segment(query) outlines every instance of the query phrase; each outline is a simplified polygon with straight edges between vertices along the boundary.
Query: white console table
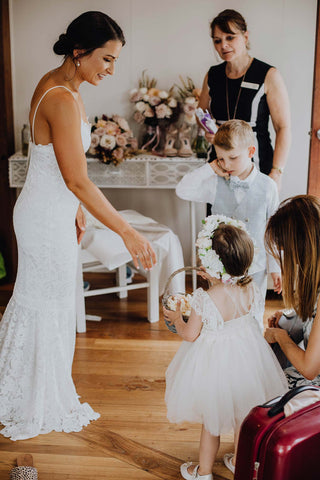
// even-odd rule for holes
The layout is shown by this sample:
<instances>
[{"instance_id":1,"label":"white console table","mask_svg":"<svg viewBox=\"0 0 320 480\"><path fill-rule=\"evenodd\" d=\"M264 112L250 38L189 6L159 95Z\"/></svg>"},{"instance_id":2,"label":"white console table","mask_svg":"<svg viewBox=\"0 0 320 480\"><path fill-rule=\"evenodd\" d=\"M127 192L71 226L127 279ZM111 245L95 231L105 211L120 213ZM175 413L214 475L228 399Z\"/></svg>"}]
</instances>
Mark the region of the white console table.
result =
<instances>
[{"instance_id":1,"label":"white console table","mask_svg":"<svg viewBox=\"0 0 320 480\"><path fill-rule=\"evenodd\" d=\"M126 160L118 166L104 164L95 158L87 157L89 178L100 188L113 188L117 189L121 188L154 189L175 189L176 185L185 174L204 164L204 160L193 157L186 158L174 157L170 158L147 154L148 155L140 155ZM9 183L11 188L22 188L27 174L27 157L23 156L21 152L18 152L9 158ZM195 228L195 207L193 202L190 203L191 245L194 245L196 233ZM192 264L195 265L195 248L192 248ZM193 282L193 287L196 288L196 275L194 271Z\"/></svg>"}]
</instances>

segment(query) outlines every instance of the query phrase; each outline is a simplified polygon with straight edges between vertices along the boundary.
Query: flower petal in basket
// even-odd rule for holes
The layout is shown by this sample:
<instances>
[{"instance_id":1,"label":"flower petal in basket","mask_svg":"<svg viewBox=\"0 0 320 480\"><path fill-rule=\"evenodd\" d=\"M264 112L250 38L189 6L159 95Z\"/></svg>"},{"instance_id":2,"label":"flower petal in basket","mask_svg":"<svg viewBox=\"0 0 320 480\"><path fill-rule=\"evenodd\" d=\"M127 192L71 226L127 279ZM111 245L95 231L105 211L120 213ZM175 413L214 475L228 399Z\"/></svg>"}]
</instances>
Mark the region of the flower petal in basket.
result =
<instances>
[{"instance_id":1,"label":"flower petal in basket","mask_svg":"<svg viewBox=\"0 0 320 480\"><path fill-rule=\"evenodd\" d=\"M182 272L191 271L195 270L200 272L201 268L197 267L187 266L189 267L184 267L177 270L171 274L166 284L162 301L163 306L167 309L175 311L175 306L178 299L182 301L181 307L183 320L187 323L191 312L191 308L190 303L192 295L193 294L179 293L169 295L169 287L172 280L176 275ZM175 326L170 324L166 318L164 318L165 323L168 329L173 333L177 333Z\"/></svg>"}]
</instances>

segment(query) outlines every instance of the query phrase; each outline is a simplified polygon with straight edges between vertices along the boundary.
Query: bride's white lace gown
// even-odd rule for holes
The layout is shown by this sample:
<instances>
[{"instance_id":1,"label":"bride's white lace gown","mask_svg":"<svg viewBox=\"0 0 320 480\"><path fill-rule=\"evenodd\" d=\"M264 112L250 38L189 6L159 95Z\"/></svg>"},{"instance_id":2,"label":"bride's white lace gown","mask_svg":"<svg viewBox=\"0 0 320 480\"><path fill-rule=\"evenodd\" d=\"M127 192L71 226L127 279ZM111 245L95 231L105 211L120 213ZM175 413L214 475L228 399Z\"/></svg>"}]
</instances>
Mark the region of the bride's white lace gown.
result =
<instances>
[{"instance_id":1,"label":"bride's white lace gown","mask_svg":"<svg viewBox=\"0 0 320 480\"><path fill-rule=\"evenodd\" d=\"M32 145L30 164L25 184L14 208L14 225L18 247L18 272L13 294L0 324L0 423L5 426L0 433L14 440L30 438L53 430L69 432L78 431L92 420L99 417L87 403L80 404L72 378L71 373L75 342L76 321L75 310L75 290L78 247L76 238L75 219L79 201L66 186L58 166L52 144L44 145ZM86 152L90 144L90 125L81 121L81 131L83 146Z\"/></svg>"}]
</instances>

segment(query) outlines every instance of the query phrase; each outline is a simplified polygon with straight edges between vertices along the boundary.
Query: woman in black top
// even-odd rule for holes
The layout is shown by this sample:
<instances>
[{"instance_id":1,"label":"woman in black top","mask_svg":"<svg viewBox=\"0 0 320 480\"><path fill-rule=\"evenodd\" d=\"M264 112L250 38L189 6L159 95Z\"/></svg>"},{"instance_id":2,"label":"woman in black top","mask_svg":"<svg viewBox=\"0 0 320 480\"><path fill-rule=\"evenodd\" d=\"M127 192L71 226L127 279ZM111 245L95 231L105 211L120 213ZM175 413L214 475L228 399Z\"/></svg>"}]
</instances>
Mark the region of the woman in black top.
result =
<instances>
[{"instance_id":1,"label":"woman in black top","mask_svg":"<svg viewBox=\"0 0 320 480\"><path fill-rule=\"evenodd\" d=\"M290 145L290 116L288 95L281 75L275 68L257 59L250 57L248 50L248 34L246 22L240 13L233 10L225 10L211 21L211 35L213 39L214 47L223 61L221 64L211 67L205 77L199 102L199 107L210 111L218 126L227 120L235 118L247 121L252 127L256 136L258 157L260 170L275 180L279 189L281 185L281 176L283 172ZM270 115L276 135L274 152L271 142L268 126ZM207 140L212 143L214 135L206 134ZM211 161L216 157L212 146Z\"/></svg>"}]
</instances>

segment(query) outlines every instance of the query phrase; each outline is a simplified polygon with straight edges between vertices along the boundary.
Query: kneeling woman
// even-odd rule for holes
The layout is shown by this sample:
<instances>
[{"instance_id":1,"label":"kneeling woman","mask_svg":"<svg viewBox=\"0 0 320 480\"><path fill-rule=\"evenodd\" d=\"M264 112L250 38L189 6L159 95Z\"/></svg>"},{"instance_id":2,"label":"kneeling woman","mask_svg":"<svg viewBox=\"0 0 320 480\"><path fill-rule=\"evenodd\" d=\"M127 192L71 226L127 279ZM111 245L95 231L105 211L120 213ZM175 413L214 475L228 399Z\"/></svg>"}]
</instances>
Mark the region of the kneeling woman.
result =
<instances>
[{"instance_id":1,"label":"kneeling woman","mask_svg":"<svg viewBox=\"0 0 320 480\"><path fill-rule=\"evenodd\" d=\"M269 219L265 236L266 245L274 257L278 259L281 267L282 275L283 296L286 307L294 308L302 321L302 327L305 350L299 347L290 337L286 330L278 327L279 316L278 312L268 321L272 328L266 328L265 339L270 343L278 343L281 349L292 366L285 369L290 388L302 385L320 385L320 311L319 304L320 268L320 199L307 195L300 195L282 202L276 213Z\"/></svg>"}]
</instances>

